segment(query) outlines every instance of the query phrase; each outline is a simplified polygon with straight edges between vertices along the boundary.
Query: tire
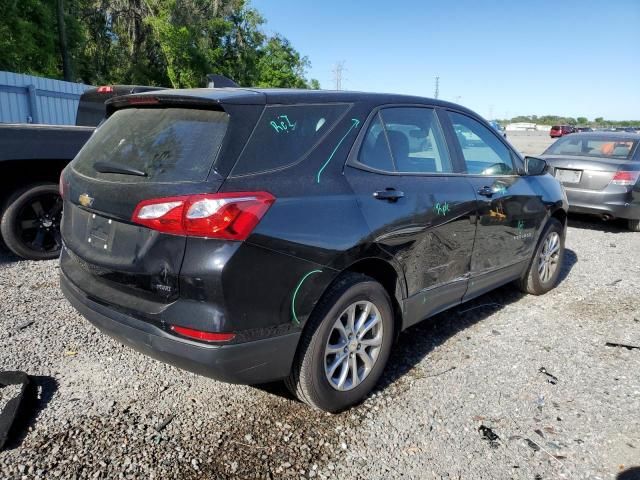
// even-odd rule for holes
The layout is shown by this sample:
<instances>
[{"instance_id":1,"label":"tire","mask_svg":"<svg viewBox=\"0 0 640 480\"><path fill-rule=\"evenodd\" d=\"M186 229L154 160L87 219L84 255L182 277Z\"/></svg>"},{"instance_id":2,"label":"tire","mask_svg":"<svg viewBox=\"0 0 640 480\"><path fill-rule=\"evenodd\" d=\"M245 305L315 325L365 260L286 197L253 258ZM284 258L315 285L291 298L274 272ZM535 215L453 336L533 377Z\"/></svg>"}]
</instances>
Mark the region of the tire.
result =
<instances>
[{"instance_id":1,"label":"tire","mask_svg":"<svg viewBox=\"0 0 640 480\"><path fill-rule=\"evenodd\" d=\"M378 381L388 360L394 336L393 310L388 293L378 282L362 274L347 273L331 286L313 311L303 332L290 376L284 381L290 391L302 401L317 409L334 413L341 411L359 402L371 391ZM348 310L355 305L355 326L369 302L372 306L364 324L374 323L374 319L378 317L378 322L364 335L361 346L356 336L350 341L336 329L337 322L348 325ZM330 379L326 371L327 365L338 365L333 375L337 377L347 368L347 379L343 381L342 390L338 390L339 378ZM326 353L330 345L340 345L339 353ZM363 355L373 362L367 373ZM357 376L355 383L351 365L355 360ZM379 347L365 346L365 341L370 344L380 342ZM349 367L344 367L345 361ZM338 362L339 358L346 359Z\"/></svg>"},{"instance_id":2,"label":"tire","mask_svg":"<svg viewBox=\"0 0 640 480\"><path fill-rule=\"evenodd\" d=\"M640 232L640 219L629 219L628 222L628 229L631 231L636 232Z\"/></svg>"},{"instance_id":3,"label":"tire","mask_svg":"<svg viewBox=\"0 0 640 480\"><path fill-rule=\"evenodd\" d=\"M13 253L20 257L31 260L41 260L57 258L60 254L61 244L59 227L62 213L62 200L59 194L57 185L52 183L42 183L28 186L15 192L8 200L0 222L0 231L5 244Z\"/></svg>"},{"instance_id":4,"label":"tire","mask_svg":"<svg viewBox=\"0 0 640 480\"><path fill-rule=\"evenodd\" d=\"M548 222L541 236L529 266L525 274L520 281L519 287L523 292L535 295L541 295L548 292L557 285L560 275L564 258L564 245L565 241L563 224L555 218L551 218ZM555 254L550 256L550 260L556 259L551 264L555 266L552 272L547 276L544 270L540 270L542 256L545 255L545 251L549 245L547 242L557 234L557 250Z\"/></svg>"}]
</instances>

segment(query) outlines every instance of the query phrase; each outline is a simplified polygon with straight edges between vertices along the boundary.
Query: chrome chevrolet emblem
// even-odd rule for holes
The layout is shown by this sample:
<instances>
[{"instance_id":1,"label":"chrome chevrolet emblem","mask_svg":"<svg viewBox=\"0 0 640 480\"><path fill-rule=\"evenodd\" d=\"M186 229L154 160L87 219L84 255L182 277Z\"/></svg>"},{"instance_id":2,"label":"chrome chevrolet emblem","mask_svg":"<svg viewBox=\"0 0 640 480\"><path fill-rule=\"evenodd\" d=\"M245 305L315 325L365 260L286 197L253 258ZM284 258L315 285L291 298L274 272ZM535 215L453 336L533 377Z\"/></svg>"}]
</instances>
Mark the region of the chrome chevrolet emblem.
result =
<instances>
[{"instance_id":1,"label":"chrome chevrolet emblem","mask_svg":"<svg viewBox=\"0 0 640 480\"><path fill-rule=\"evenodd\" d=\"M78 197L79 202L82 206L89 207L93 204L94 199L87 194L83 193Z\"/></svg>"}]
</instances>

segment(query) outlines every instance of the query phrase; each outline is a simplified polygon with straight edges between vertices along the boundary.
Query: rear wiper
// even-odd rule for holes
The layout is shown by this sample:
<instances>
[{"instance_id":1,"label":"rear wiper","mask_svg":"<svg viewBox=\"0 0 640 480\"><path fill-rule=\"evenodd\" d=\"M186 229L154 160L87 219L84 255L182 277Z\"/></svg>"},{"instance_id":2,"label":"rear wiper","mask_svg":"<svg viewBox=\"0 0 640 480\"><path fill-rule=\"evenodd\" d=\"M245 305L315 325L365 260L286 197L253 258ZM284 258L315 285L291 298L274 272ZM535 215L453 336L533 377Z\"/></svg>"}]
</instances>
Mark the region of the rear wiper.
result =
<instances>
[{"instance_id":1,"label":"rear wiper","mask_svg":"<svg viewBox=\"0 0 640 480\"><path fill-rule=\"evenodd\" d=\"M147 173L143 171L124 165L113 162L103 161L99 161L94 164L94 168L97 172L104 173L114 173L119 174L139 176L146 177Z\"/></svg>"}]
</instances>

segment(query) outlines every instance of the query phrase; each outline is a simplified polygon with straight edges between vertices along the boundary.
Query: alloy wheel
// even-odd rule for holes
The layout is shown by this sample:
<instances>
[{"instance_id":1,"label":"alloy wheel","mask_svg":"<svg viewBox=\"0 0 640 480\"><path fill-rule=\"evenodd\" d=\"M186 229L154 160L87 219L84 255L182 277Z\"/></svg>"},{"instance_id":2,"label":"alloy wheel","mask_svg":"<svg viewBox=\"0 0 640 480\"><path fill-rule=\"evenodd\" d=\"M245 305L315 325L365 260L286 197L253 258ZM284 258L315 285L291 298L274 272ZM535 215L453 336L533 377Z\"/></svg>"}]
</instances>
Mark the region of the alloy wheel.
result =
<instances>
[{"instance_id":1,"label":"alloy wheel","mask_svg":"<svg viewBox=\"0 0 640 480\"><path fill-rule=\"evenodd\" d=\"M370 301L359 301L352 304L343 311L335 321L331 330L325 347L324 358L325 375L330 385L335 389L341 391L349 391L361 384L370 373L376 362L381 350L384 332L382 318L378 308Z\"/></svg>"},{"instance_id":2,"label":"alloy wheel","mask_svg":"<svg viewBox=\"0 0 640 480\"><path fill-rule=\"evenodd\" d=\"M62 214L62 200L59 195L50 193L45 193L33 197L21 208L18 214L17 231L17 236L26 248L35 251L48 253L57 251L61 249L60 229L59 231Z\"/></svg>"},{"instance_id":3,"label":"alloy wheel","mask_svg":"<svg viewBox=\"0 0 640 480\"><path fill-rule=\"evenodd\" d=\"M559 261L561 243L559 234L553 230L545 239L539 257L538 268L538 272L541 282L546 283L553 277L558 267Z\"/></svg>"}]
</instances>

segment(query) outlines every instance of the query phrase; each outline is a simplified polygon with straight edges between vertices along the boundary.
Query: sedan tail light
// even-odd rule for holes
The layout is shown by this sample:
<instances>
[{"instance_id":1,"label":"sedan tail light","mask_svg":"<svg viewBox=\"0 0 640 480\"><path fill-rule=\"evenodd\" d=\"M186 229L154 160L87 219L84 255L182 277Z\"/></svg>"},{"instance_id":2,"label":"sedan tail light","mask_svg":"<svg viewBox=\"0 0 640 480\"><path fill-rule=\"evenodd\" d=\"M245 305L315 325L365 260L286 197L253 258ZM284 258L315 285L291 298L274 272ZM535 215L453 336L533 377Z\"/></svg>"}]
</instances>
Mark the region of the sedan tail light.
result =
<instances>
[{"instance_id":1,"label":"sedan tail light","mask_svg":"<svg viewBox=\"0 0 640 480\"><path fill-rule=\"evenodd\" d=\"M619 185L628 186L635 185L638 180L640 176L640 171L618 171L613 178L611 182L612 184Z\"/></svg>"},{"instance_id":2,"label":"sedan tail light","mask_svg":"<svg viewBox=\"0 0 640 480\"><path fill-rule=\"evenodd\" d=\"M132 216L132 221L152 229L167 233L179 235L244 241L250 234L270 207L275 202L275 197L266 192L232 192L234 193L203 194L146 200L139 203Z\"/></svg>"}]
</instances>

